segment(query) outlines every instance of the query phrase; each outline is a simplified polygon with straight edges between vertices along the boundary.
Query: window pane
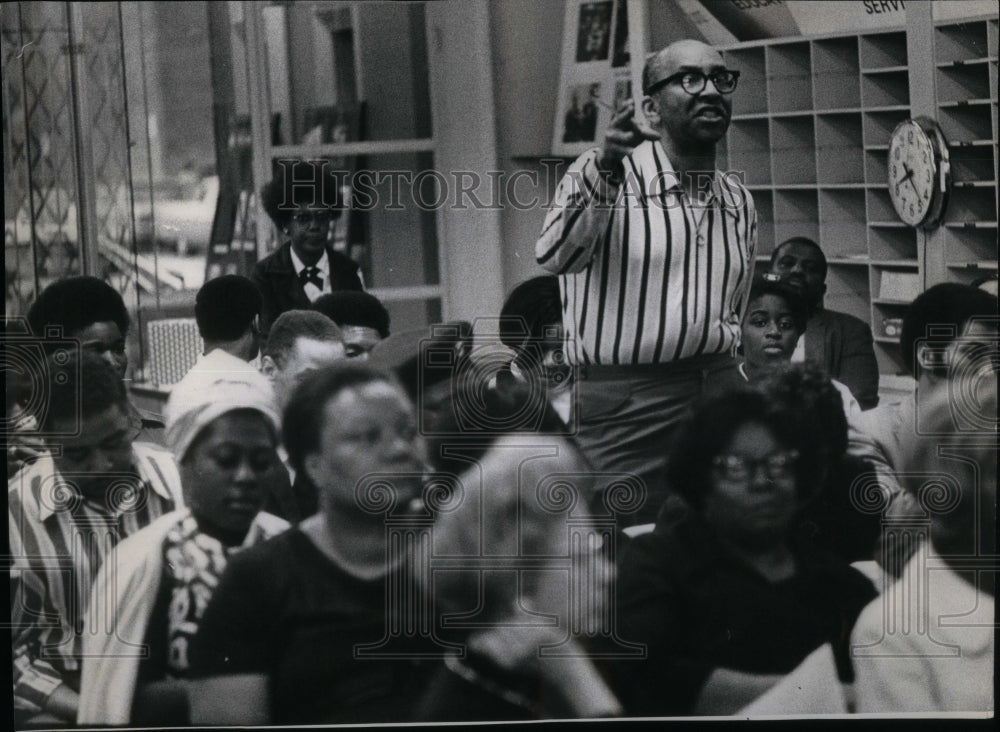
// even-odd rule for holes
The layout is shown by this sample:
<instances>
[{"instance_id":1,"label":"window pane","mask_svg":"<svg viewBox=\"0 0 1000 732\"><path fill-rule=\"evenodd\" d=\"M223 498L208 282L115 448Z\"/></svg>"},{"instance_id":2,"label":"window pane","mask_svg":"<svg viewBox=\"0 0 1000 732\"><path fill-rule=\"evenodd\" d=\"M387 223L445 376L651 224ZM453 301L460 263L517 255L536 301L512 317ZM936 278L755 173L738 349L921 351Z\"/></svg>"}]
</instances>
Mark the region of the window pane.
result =
<instances>
[{"instance_id":1,"label":"window pane","mask_svg":"<svg viewBox=\"0 0 1000 732\"><path fill-rule=\"evenodd\" d=\"M367 247L366 276L370 275L369 286L381 288L439 284L438 253L436 210L444 205L443 198L449 194L448 186L437 179L434 169L434 156L430 153L399 153L365 157L365 163L356 176L356 188L367 196L356 195L355 204L367 225Z\"/></svg>"},{"instance_id":2,"label":"window pane","mask_svg":"<svg viewBox=\"0 0 1000 732\"><path fill-rule=\"evenodd\" d=\"M272 144L318 144L344 141L428 138L431 133L424 8L421 3L305 2L270 6L262 10L268 58L268 83L272 107ZM358 110L346 116L344 110Z\"/></svg>"},{"instance_id":3,"label":"window pane","mask_svg":"<svg viewBox=\"0 0 1000 732\"><path fill-rule=\"evenodd\" d=\"M213 91L207 3L203 2L182 3L138 3L141 14L133 31L141 37L140 58L129 70L140 79L134 90L144 96L130 101L139 104L145 102L145 117L132 136L145 138L132 162L135 175L135 214L140 261L155 267L161 297L171 291L198 289L204 279L205 263L220 188L213 123Z\"/></svg>"},{"instance_id":4,"label":"window pane","mask_svg":"<svg viewBox=\"0 0 1000 732\"><path fill-rule=\"evenodd\" d=\"M69 55L70 41L66 4L55 2L6 3L0 4L2 34L4 151L5 265L5 303L7 316L23 315L36 295L36 281L40 290L53 279L83 273L78 230L78 199L75 152L76 142L72 103Z\"/></svg>"}]
</instances>

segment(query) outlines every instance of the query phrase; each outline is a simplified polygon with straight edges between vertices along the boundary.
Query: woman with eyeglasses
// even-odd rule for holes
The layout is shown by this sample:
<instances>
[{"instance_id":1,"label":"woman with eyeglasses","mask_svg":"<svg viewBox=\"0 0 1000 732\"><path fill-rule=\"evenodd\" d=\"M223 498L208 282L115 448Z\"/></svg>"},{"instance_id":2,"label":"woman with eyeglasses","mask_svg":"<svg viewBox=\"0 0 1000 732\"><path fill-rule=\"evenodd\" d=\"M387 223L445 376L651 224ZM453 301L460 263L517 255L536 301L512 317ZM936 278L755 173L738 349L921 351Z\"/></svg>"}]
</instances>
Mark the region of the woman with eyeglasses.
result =
<instances>
[{"instance_id":1,"label":"woman with eyeglasses","mask_svg":"<svg viewBox=\"0 0 1000 732\"><path fill-rule=\"evenodd\" d=\"M877 594L869 581L842 560L799 547L790 537L796 514L816 488L818 464L816 450L780 401L775 403L763 393L744 389L709 397L677 430L666 468L667 484L673 495L665 502L653 532L636 537L620 556L617 607L619 632L624 640L647 644L648 658L615 662L611 667L615 688L629 715L732 714L760 695L822 645L830 642L838 659L842 681L850 678L845 643L860 609Z\"/></svg>"}]
</instances>

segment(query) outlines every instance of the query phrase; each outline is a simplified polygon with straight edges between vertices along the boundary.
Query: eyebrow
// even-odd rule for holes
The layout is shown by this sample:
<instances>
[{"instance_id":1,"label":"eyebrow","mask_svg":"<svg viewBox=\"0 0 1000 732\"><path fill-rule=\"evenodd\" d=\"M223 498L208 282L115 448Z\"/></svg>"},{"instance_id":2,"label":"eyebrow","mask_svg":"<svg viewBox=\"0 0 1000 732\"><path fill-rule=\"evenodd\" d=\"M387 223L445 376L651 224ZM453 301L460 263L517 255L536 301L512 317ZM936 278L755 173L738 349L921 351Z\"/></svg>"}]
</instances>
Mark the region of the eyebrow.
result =
<instances>
[{"instance_id":1,"label":"eyebrow","mask_svg":"<svg viewBox=\"0 0 1000 732\"><path fill-rule=\"evenodd\" d=\"M763 306L751 307L748 310L748 316L760 313L769 314L769 312L767 308ZM786 304L780 308L776 314L779 317L787 315L792 315L792 309Z\"/></svg>"},{"instance_id":2,"label":"eyebrow","mask_svg":"<svg viewBox=\"0 0 1000 732\"><path fill-rule=\"evenodd\" d=\"M781 261L787 258L791 258L798 261L819 263L822 261L819 256L813 254L809 254L802 256L797 256L790 253L783 253L778 257L776 261Z\"/></svg>"},{"instance_id":3,"label":"eyebrow","mask_svg":"<svg viewBox=\"0 0 1000 732\"><path fill-rule=\"evenodd\" d=\"M111 341L105 341L99 338L92 338L90 339L82 340L81 343L82 346L96 345L103 345L107 343L113 345L126 342L126 338L121 338L115 339Z\"/></svg>"}]
</instances>

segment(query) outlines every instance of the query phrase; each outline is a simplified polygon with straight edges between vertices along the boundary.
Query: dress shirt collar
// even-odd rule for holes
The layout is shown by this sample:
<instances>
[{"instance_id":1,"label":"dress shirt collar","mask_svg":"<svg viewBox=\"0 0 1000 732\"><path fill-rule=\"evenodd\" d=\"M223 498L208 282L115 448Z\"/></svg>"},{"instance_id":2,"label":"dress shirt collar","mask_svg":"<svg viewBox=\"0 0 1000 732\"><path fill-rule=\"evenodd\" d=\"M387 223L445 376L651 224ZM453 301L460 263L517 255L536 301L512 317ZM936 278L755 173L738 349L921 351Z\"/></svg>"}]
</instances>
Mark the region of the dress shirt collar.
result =
<instances>
[{"instance_id":1,"label":"dress shirt collar","mask_svg":"<svg viewBox=\"0 0 1000 732\"><path fill-rule=\"evenodd\" d=\"M325 281L329 280L329 271L330 267L328 253L325 250L314 266L319 270ZM293 266L297 276L301 275L302 271L307 267L297 255L293 247L290 250Z\"/></svg>"},{"instance_id":2,"label":"dress shirt collar","mask_svg":"<svg viewBox=\"0 0 1000 732\"><path fill-rule=\"evenodd\" d=\"M19 480L25 488L29 488L35 480L39 480L39 489L37 509L39 521L45 522L59 510L80 500L87 501L89 505L98 506L103 510L107 509L83 497L75 486L70 483L59 480L58 471L51 457L46 456L35 461ZM142 462L133 449L132 466L139 478L141 490L152 490L167 501L173 501L173 497L159 481L150 479L141 466ZM112 513L115 518L123 511L119 508Z\"/></svg>"},{"instance_id":3,"label":"dress shirt collar","mask_svg":"<svg viewBox=\"0 0 1000 732\"><path fill-rule=\"evenodd\" d=\"M744 194L740 192L734 192L735 181L730 181L728 175L716 168L712 174L712 180L705 203L710 205L717 200L727 203L721 207L731 215L736 216L737 212L734 203L741 203ZM668 155L660 140L656 140L652 142L656 149L656 153L662 157L662 166L663 194L672 193L687 193L674 169Z\"/></svg>"}]
</instances>

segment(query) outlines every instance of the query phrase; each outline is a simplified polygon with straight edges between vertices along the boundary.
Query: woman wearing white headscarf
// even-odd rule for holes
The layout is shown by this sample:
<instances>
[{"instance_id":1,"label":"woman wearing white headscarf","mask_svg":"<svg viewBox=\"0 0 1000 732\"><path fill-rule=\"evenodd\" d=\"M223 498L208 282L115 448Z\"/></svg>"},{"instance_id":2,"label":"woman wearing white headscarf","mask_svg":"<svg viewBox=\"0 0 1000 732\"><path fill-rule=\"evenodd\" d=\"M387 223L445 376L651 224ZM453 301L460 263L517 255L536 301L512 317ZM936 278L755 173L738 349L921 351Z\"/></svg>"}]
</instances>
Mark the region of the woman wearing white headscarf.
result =
<instances>
[{"instance_id":1,"label":"woman wearing white headscarf","mask_svg":"<svg viewBox=\"0 0 1000 732\"><path fill-rule=\"evenodd\" d=\"M187 714L187 699L181 684L155 684L187 677L187 648L230 555L285 530L287 522L260 510L270 482L282 467L276 453L279 420L269 380L219 350L212 355L218 363L177 384L166 405L167 440L179 465L186 507L166 515L118 545L96 577L85 637L79 724L129 724L153 711L143 707L144 690L159 689L158 703L179 702L182 716ZM179 690L173 697L163 689Z\"/></svg>"}]
</instances>

